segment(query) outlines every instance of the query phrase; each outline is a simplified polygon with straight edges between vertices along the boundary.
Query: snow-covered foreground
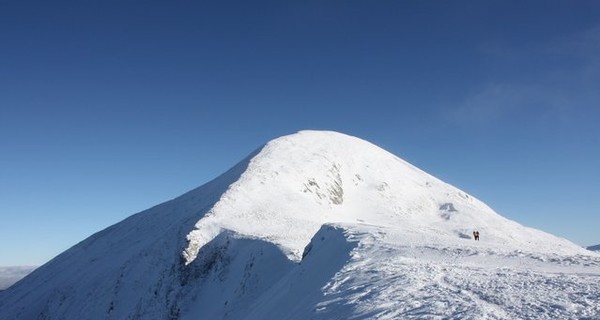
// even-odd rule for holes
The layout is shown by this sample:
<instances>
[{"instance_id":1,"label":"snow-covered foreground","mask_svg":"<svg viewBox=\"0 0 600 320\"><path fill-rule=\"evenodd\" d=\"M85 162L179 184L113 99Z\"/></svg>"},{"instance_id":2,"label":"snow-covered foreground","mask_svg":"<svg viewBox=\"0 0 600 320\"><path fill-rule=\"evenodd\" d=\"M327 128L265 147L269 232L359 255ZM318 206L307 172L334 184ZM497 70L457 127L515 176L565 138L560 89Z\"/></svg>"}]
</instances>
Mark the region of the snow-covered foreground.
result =
<instances>
[{"instance_id":1,"label":"snow-covered foreground","mask_svg":"<svg viewBox=\"0 0 600 320\"><path fill-rule=\"evenodd\" d=\"M565 240L506 219L472 196L441 181L380 148L360 139L333 132L305 131L272 141L220 177L178 198L137 214L82 241L7 290L0 293L0 319L395 319L600 319L600 255ZM481 231L481 241L472 240L473 230Z\"/></svg>"},{"instance_id":2,"label":"snow-covered foreground","mask_svg":"<svg viewBox=\"0 0 600 320\"><path fill-rule=\"evenodd\" d=\"M583 255L569 256L508 250L482 242L417 245L404 245L400 240L405 233L373 227L366 230L360 225L345 231L349 240L358 241L357 247L351 252L349 261L324 287L324 299L317 306L318 318L327 319L336 318L411 319L600 319L600 258Z\"/></svg>"},{"instance_id":3,"label":"snow-covered foreground","mask_svg":"<svg viewBox=\"0 0 600 320\"><path fill-rule=\"evenodd\" d=\"M568 255L510 250L483 241L463 240L440 243L435 236L411 238L411 233L401 229L359 224L327 225L321 227L305 251L303 260L297 264L285 259L281 252L266 254L270 246L258 240L243 239L233 233L218 241L219 245L211 244L210 268L199 276L203 283L197 296L186 295L188 308L182 310L183 319L398 319L600 319L600 256ZM258 247L248 250L248 244L239 245L243 242L254 242ZM206 266L207 260L201 256L202 265ZM240 254L246 258L238 261Z\"/></svg>"}]
</instances>

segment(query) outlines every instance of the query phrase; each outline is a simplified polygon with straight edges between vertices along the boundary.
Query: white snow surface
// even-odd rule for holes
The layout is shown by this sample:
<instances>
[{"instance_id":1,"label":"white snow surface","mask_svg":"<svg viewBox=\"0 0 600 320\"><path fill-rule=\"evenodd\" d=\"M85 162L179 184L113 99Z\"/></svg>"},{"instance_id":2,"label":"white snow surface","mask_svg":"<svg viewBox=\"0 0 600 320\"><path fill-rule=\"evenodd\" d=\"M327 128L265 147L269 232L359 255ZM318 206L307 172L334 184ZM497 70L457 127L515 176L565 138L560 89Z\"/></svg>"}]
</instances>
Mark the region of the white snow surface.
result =
<instances>
[{"instance_id":1,"label":"white snow surface","mask_svg":"<svg viewBox=\"0 0 600 320\"><path fill-rule=\"evenodd\" d=\"M303 131L273 140L218 178L180 197L135 215L94 235L68 250L0 294L0 319L413 319L600 319L600 255L565 240L506 219L472 196L441 181L369 142L336 132ZM480 231L481 241L474 241L471 235L474 230Z\"/></svg>"}]
</instances>

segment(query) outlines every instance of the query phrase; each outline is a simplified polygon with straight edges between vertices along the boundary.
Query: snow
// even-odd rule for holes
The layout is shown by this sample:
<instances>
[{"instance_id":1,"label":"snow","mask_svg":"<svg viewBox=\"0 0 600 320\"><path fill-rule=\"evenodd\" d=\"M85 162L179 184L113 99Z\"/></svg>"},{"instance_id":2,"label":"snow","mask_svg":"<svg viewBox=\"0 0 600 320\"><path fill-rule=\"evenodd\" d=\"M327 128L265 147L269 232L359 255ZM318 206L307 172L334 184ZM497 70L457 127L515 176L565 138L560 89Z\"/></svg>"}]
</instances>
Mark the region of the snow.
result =
<instances>
[{"instance_id":1,"label":"snow","mask_svg":"<svg viewBox=\"0 0 600 320\"><path fill-rule=\"evenodd\" d=\"M322 224L335 222L362 223L386 226L406 226L410 230L420 233L434 233L452 238L478 230L487 241L517 248L548 252L576 250L571 243L532 229L525 228L500 216L480 201L422 171L378 147L362 140L332 132L303 131L296 135L283 137L268 144L250 163L246 171L230 188L188 236L190 243L185 253L186 263L193 261L198 250L222 229L233 230L239 233L268 239L282 248L292 260L299 261L304 247Z\"/></svg>"},{"instance_id":2,"label":"snow","mask_svg":"<svg viewBox=\"0 0 600 320\"><path fill-rule=\"evenodd\" d=\"M135 318L154 319L353 319L470 319L572 319L600 317L600 255L580 247L566 240L506 219L472 196L443 182L369 142L335 132L304 131L273 140L218 178L178 198L137 214L82 241L7 290L0 293L0 319L64 318L113 319ZM481 241L474 241L471 235L474 230L480 231Z\"/></svg>"},{"instance_id":3,"label":"snow","mask_svg":"<svg viewBox=\"0 0 600 320\"><path fill-rule=\"evenodd\" d=\"M321 319L333 318L370 317L380 319L445 318L521 319L525 318L554 319L594 317L600 315L600 305L597 300L600 289L597 279L600 260L586 256L566 257L561 255L525 253L521 251L508 251L474 242L460 247L453 245L428 245L406 246L394 238L404 236L396 230L383 230L379 227L374 227L366 233L363 227L356 229L352 227L347 231L360 241L357 250L352 251L352 260L336 274L323 291L333 299L322 301L319 305ZM596 270L594 275L587 274L592 270Z\"/></svg>"}]
</instances>

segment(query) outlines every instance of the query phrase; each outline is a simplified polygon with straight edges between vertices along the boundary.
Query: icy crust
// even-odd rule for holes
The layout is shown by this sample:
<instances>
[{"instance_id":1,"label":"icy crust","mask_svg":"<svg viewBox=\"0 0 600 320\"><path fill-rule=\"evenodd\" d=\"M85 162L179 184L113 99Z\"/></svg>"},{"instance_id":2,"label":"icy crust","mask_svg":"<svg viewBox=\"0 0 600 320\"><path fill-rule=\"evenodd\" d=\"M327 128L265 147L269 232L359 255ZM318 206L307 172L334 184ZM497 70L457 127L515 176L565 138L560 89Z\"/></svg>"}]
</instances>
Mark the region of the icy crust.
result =
<instances>
[{"instance_id":1,"label":"icy crust","mask_svg":"<svg viewBox=\"0 0 600 320\"><path fill-rule=\"evenodd\" d=\"M232 184L210 211L196 223L194 230L187 235L188 245L182 254L187 265L193 261L201 247L225 229L249 236L265 239L281 247L291 261L299 261L304 247L323 223L347 222L389 226L411 226L413 231L449 235L469 240L473 230L479 230L484 240L523 250L570 253L584 250L567 241L533 229L527 228L501 217L483 203L464 192L441 181L388 152L364 140L334 132L303 131L271 141L250 161L247 169L236 182Z\"/></svg>"}]
</instances>

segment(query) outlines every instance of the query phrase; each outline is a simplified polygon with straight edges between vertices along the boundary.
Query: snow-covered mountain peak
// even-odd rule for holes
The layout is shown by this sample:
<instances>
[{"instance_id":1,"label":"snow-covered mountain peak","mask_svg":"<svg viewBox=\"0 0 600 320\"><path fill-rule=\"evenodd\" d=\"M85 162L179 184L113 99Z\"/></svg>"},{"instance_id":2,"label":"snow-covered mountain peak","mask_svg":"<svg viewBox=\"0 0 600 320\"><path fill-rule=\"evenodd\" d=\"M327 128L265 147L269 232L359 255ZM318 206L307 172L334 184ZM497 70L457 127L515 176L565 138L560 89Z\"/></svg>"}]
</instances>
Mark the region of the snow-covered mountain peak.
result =
<instances>
[{"instance_id":1,"label":"snow-covered mountain peak","mask_svg":"<svg viewBox=\"0 0 600 320\"><path fill-rule=\"evenodd\" d=\"M200 248L226 229L248 236L267 240L279 246L291 260L299 261L304 248L323 223L359 223L405 230L407 237L403 241L464 242L471 240L473 231L477 229L485 240L485 245L495 245L511 250L516 248L553 251L571 251L580 249L571 243L539 231L523 227L498 215L486 205L468 194L441 181L388 152L364 140L336 132L324 131L303 131L268 142L250 161L238 180L232 184L210 211L196 223L194 230L187 235L189 243L183 254L187 264L194 260ZM407 235L418 235L418 241Z\"/></svg>"},{"instance_id":2,"label":"snow-covered mountain peak","mask_svg":"<svg viewBox=\"0 0 600 320\"><path fill-rule=\"evenodd\" d=\"M375 145L357 138L335 132L304 131L273 140L214 180L177 198L134 215L90 237L58 256L0 294L0 319L352 319L421 319L425 318L544 319L598 318L600 314L599 293L600 255L543 232L522 226L499 215L479 200L439 180ZM474 230L480 231L481 241L475 241L472 236Z\"/></svg>"}]
</instances>

